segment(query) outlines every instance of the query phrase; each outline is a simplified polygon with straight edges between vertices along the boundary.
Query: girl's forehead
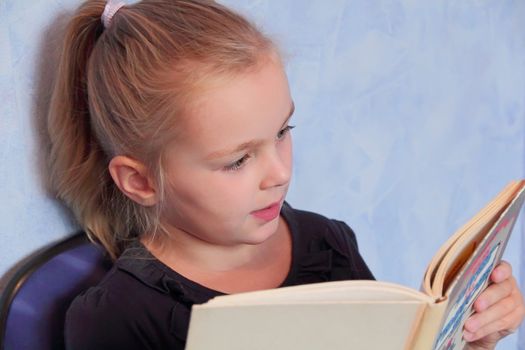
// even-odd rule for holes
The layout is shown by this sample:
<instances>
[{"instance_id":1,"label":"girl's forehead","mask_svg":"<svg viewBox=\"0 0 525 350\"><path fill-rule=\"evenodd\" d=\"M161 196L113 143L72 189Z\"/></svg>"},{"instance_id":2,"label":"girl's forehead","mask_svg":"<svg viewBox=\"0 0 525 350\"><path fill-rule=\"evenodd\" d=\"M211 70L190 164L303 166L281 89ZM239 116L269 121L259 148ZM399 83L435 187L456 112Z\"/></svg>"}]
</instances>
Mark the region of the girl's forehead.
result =
<instances>
[{"instance_id":1,"label":"girl's forehead","mask_svg":"<svg viewBox=\"0 0 525 350\"><path fill-rule=\"evenodd\" d=\"M202 89L199 94L192 102L185 115L183 125L185 137L196 141L219 145L245 141L250 137L259 137L268 132L275 132L275 128L279 128L290 112L292 104L288 83L283 67L279 62L269 60L256 69L237 74L226 79L220 79L206 89Z\"/></svg>"}]
</instances>

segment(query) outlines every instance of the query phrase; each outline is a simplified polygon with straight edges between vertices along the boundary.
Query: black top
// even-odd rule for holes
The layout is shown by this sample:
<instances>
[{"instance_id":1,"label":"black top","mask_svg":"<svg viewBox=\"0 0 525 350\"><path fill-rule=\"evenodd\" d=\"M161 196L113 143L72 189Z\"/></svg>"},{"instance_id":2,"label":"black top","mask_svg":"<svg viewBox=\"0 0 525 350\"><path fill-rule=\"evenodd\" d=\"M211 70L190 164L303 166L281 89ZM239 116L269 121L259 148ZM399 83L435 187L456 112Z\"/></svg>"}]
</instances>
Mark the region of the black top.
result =
<instances>
[{"instance_id":1,"label":"black top","mask_svg":"<svg viewBox=\"0 0 525 350\"><path fill-rule=\"evenodd\" d=\"M65 331L66 349L184 349L188 328L191 305L204 303L210 299L223 293L210 289L188 279L174 271L152 256L138 240L132 244L118 259L115 264L98 286L91 288L74 299L67 313ZM292 209L286 202L280 213L290 228L292 239L292 261L290 271L280 287L320 282L355 279L370 279L374 278L358 251L355 234L344 222L328 219L318 214Z\"/></svg>"}]
</instances>

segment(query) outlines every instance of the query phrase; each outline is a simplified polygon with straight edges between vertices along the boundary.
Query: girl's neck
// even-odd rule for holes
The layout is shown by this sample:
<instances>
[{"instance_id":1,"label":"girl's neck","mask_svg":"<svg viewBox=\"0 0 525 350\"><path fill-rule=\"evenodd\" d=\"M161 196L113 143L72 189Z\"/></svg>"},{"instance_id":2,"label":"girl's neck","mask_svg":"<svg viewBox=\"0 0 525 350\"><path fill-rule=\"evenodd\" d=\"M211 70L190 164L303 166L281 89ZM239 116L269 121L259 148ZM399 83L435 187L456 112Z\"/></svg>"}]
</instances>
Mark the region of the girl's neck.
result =
<instances>
[{"instance_id":1,"label":"girl's neck","mask_svg":"<svg viewBox=\"0 0 525 350\"><path fill-rule=\"evenodd\" d=\"M151 253L164 264L185 277L209 288L229 293L278 287L287 275L291 262L291 237L289 229L285 221L281 216L276 233L259 245L251 245L245 244L233 246L225 246L215 245L195 238L191 236L184 236L175 238L158 235L155 240L146 238L141 241Z\"/></svg>"}]
</instances>

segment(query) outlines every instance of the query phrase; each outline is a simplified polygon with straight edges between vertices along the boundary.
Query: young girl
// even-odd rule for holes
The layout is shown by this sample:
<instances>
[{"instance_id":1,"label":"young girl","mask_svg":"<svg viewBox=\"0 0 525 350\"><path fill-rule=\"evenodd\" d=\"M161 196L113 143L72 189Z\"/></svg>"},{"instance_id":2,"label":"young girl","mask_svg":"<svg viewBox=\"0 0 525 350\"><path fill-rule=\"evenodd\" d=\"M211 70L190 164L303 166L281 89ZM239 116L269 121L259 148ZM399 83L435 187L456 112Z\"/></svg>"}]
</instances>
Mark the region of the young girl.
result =
<instances>
[{"instance_id":1,"label":"young girl","mask_svg":"<svg viewBox=\"0 0 525 350\"><path fill-rule=\"evenodd\" d=\"M272 42L243 18L213 1L201 0L146 0L130 5L99 0L89 0L81 7L69 24L49 116L49 131L52 142L51 161L52 177L59 196L70 206L90 237L101 244L116 261L103 281L76 298L68 311L66 323L66 346L71 349L184 349L191 305L202 303L218 295L309 283L347 279L373 279L372 275L358 252L355 236L346 224L292 208L284 201L291 176L291 118L294 107L278 50ZM501 337L517 328L524 315L523 301L508 264L502 263L492 274L493 283L475 302L476 313L467 322L465 335L472 348L491 349Z\"/></svg>"}]
</instances>

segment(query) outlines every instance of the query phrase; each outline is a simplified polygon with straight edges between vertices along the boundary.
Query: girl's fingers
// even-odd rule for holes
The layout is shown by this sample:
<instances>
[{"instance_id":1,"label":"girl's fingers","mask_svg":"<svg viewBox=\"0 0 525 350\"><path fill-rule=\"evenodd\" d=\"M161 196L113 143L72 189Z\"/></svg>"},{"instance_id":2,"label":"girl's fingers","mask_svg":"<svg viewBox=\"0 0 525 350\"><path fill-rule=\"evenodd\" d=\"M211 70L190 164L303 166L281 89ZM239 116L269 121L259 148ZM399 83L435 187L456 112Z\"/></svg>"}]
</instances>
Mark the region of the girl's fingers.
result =
<instances>
[{"instance_id":1,"label":"girl's fingers","mask_svg":"<svg viewBox=\"0 0 525 350\"><path fill-rule=\"evenodd\" d=\"M512 275L512 268L510 264L505 261L501 261L495 268L493 272L491 274L491 281L495 283L498 283L503 281L506 279L510 278Z\"/></svg>"},{"instance_id":2,"label":"girl's fingers","mask_svg":"<svg viewBox=\"0 0 525 350\"><path fill-rule=\"evenodd\" d=\"M471 341L479 339L494 333L499 333L498 339L514 331L520 324L525 314L525 308L522 295L517 287L516 280L512 277L499 283L492 285L484 291L475 304L476 313L469 318L465 324L465 339Z\"/></svg>"},{"instance_id":3,"label":"girl's fingers","mask_svg":"<svg viewBox=\"0 0 525 350\"><path fill-rule=\"evenodd\" d=\"M523 312L516 308L513 308L511 312L500 318L495 319L491 322L482 326L474 331L471 331L465 327L464 336L465 340L469 341L469 342L478 340L490 335L495 335L493 334L499 333L498 339L499 339L515 331L519 324L517 321L517 325L515 320L520 320L523 316ZM500 314L499 311L494 314Z\"/></svg>"},{"instance_id":4,"label":"girl's fingers","mask_svg":"<svg viewBox=\"0 0 525 350\"><path fill-rule=\"evenodd\" d=\"M479 313L489 308L493 305L497 303L501 300L511 295L514 288L514 278L512 277L501 282L490 285L486 290L481 293L474 303L474 310Z\"/></svg>"}]
</instances>

